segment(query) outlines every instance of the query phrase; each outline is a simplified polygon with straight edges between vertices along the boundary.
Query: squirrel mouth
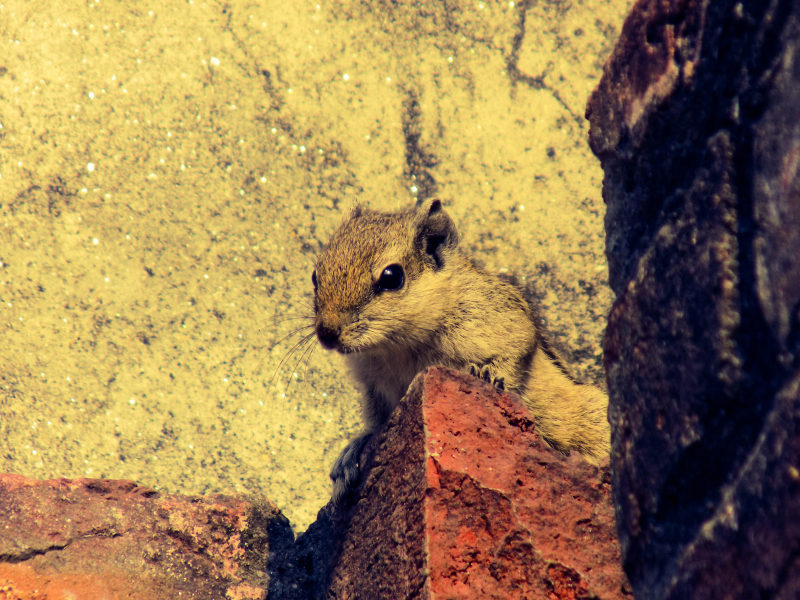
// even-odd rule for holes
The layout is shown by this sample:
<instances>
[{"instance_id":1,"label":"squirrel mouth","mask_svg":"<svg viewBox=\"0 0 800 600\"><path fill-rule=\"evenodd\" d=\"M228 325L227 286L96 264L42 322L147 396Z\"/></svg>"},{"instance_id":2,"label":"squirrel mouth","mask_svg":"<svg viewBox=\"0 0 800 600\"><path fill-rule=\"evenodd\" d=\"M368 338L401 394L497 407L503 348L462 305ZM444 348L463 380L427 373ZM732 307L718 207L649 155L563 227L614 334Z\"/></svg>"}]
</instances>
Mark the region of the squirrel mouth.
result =
<instances>
[{"instance_id":1,"label":"squirrel mouth","mask_svg":"<svg viewBox=\"0 0 800 600\"><path fill-rule=\"evenodd\" d=\"M338 338L334 339L318 335L318 340L323 347L327 350L334 350L341 354L349 354L358 352L358 349L343 344Z\"/></svg>"},{"instance_id":2,"label":"squirrel mouth","mask_svg":"<svg viewBox=\"0 0 800 600\"><path fill-rule=\"evenodd\" d=\"M326 350L334 350L342 354L352 354L360 351L360 348L344 343L341 337L342 333L340 329L318 325L316 328L316 334L319 342Z\"/></svg>"},{"instance_id":3,"label":"squirrel mouth","mask_svg":"<svg viewBox=\"0 0 800 600\"><path fill-rule=\"evenodd\" d=\"M362 351L362 348L345 344L340 341L333 347L338 353L346 355L358 353Z\"/></svg>"}]
</instances>

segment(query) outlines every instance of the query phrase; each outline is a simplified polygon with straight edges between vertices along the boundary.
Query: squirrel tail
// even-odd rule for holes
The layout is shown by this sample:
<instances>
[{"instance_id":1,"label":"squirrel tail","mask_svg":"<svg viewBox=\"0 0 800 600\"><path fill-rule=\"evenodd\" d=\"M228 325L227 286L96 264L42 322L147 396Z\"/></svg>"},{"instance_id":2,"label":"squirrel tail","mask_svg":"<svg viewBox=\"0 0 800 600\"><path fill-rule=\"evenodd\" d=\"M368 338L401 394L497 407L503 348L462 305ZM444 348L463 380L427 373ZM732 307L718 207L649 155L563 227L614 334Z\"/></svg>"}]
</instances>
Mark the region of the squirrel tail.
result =
<instances>
[{"instance_id":1,"label":"squirrel tail","mask_svg":"<svg viewBox=\"0 0 800 600\"><path fill-rule=\"evenodd\" d=\"M608 397L603 391L594 386L575 382L564 370L560 364L554 362L543 348L539 348L534 355L529 382L522 400L533 414L538 431L551 446L562 452L577 451L591 463L598 464L606 459L610 451L610 428L607 415Z\"/></svg>"}]
</instances>

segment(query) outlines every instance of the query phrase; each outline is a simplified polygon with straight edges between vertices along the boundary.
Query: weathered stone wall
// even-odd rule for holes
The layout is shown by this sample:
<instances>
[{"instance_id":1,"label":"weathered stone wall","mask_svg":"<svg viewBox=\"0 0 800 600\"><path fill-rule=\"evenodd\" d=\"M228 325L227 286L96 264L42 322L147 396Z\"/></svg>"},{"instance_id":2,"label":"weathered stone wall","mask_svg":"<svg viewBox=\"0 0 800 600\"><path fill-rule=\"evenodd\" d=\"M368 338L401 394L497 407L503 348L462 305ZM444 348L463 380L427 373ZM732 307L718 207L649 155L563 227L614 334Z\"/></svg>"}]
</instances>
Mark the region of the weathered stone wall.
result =
<instances>
[{"instance_id":1,"label":"weathered stone wall","mask_svg":"<svg viewBox=\"0 0 800 600\"><path fill-rule=\"evenodd\" d=\"M603 257L601 171L587 144L583 109L633 0L486 1L344 0L333 2L218 0L143 3L71 0L56 3L4 0L0 4L0 374L0 469L38 479L91 477L130 479L172 494L247 493L266 495L280 505L296 529L305 529L331 494L328 472L344 445L362 429L357 389L343 373L342 358L301 340L311 319L311 266L317 253L356 201L393 211L435 193L446 202L466 248L492 272L508 272L536 290L554 338L570 349L570 366L583 381L602 377L600 342L611 300Z\"/></svg>"},{"instance_id":2,"label":"weathered stone wall","mask_svg":"<svg viewBox=\"0 0 800 600\"><path fill-rule=\"evenodd\" d=\"M691 0L671 2L641 1L635 6L587 109L592 147L603 163L609 272L616 299L609 318L605 348L613 438L612 469L617 515L625 567L638 598L795 597L800 586L800 524L790 516L800 509L800 209L800 61L800 2L788 0L736 2Z\"/></svg>"}]
</instances>

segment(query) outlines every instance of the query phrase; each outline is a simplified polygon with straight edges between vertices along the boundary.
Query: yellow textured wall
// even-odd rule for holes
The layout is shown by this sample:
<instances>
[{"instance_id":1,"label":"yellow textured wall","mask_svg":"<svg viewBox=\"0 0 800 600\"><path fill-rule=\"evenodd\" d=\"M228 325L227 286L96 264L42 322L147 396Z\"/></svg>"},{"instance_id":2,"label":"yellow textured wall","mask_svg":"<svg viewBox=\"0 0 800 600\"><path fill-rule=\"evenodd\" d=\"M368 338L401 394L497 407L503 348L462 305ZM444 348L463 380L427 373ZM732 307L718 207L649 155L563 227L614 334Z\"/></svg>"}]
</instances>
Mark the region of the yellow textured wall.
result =
<instances>
[{"instance_id":1,"label":"yellow textured wall","mask_svg":"<svg viewBox=\"0 0 800 600\"><path fill-rule=\"evenodd\" d=\"M491 269L511 272L536 286L555 337L572 349L573 369L587 379L600 377L600 339L610 300L603 250L601 170L588 149L584 106L620 29L630 0L488 1L201 2L36 1L0 1L0 470L44 478L59 476L129 478L171 492L253 492L271 497L302 530L329 496L328 468L348 439L360 429L356 394L337 357L317 348L287 356L310 312L310 270L315 253L356 200L391 209L411 203L423 180L408 177L405 137L417 133L427 171L461 230L463 243Z\"/></svg>"}]
</instances>

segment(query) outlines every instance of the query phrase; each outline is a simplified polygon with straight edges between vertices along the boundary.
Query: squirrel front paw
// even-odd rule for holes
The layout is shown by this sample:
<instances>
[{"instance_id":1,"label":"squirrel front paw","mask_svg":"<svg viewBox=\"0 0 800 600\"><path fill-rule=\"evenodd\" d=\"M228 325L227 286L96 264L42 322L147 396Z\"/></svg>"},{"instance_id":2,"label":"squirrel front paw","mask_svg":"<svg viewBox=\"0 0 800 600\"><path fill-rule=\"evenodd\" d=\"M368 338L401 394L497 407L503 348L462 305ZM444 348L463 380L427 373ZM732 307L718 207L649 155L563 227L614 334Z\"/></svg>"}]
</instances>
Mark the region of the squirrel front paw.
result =
<instances>
[{"instance_id":1,"label":"squirrel front paw","mask_svg":"<svg viewBox=\"0 0 800 600\"><path fill-rule=\"evenodd\" d=\"M495 367L489 364L479 365L475 363L469 364L469 371L472 375L490 383L500 390L504 390L504 378L500 377L497 377L497 371Z\"/></svg>"},{"instance_id":2,"label":"squirrel front paw","mask_svg":"<svg viewBox=\"0 0 800 600\"><path fill-rule=\"evenodd\" d=\"M361 469L360 458L362 451L372 434L370 433L365 433L349 442L335 462L330 472L330 477L333 482L332 501L336 504L340 504L345 497L354 489L360 480L361 476Z\"/></svg>"}]
</instances>

